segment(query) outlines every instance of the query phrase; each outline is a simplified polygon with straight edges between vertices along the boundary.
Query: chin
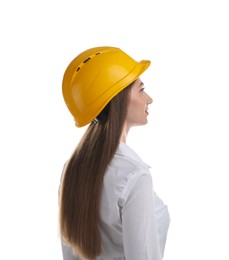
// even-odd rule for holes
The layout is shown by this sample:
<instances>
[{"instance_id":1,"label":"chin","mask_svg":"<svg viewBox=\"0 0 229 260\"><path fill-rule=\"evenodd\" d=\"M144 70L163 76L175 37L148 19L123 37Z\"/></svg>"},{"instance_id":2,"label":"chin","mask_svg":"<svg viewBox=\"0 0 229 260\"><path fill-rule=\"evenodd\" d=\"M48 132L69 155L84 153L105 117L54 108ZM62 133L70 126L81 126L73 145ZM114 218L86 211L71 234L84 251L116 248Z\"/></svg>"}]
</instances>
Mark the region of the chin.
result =
<instances>
[{"instance_id":1,"label":"chin","mask_svg":"<svg viewBox=\"0 0 229 260\"><path fill-rule=\"evenodd\" d=\"M148 122L148 120L147 120L143 122L136 123L135 126L142 126L147 124Z\"/></svg>"},{"instance_id":2,"label":"chin","mask_svg":"<svg viewBox=\"0 0 229 260\"><path fill-rule=\"evenodd\" d=\"M142 124L144 125L148 123L148 119L146 117Z\"/></svg>"}]
</instances>

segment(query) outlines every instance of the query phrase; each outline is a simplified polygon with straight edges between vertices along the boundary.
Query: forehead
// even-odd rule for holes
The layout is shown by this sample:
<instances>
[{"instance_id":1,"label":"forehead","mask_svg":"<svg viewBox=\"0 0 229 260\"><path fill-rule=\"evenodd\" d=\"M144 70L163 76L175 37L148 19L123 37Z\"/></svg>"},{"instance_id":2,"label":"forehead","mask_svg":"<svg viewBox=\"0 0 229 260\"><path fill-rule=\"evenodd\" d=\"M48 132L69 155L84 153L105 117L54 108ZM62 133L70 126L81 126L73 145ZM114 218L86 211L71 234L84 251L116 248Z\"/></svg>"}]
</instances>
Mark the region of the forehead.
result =
<instances>
[{"instance_id":1,"label":"forehead","mask_svg":"<svg viewBox=\"0 0 229 260\"><path fill-rule=\"evenodd\" d=\"M134 83L132 87L133 88L137 88L142 86L143 84L143 83L140 78L137 78Z\"/></svg>"}]
</instances>

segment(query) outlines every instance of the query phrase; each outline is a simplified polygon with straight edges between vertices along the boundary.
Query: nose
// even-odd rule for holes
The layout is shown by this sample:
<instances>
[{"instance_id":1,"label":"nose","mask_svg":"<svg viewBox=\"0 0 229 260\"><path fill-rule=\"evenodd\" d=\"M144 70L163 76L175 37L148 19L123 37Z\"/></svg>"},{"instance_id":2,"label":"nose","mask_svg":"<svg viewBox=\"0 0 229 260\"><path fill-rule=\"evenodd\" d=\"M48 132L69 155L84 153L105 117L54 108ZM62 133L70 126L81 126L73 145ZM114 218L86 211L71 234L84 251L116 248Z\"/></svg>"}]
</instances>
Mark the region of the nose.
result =
<instances>
[{"instance_id":1,"label":"nose","mask_svg":"<svg viewBox=\"0 0 229 260\"><path fill-rule=\"evenodd\" d=\"M148 104L152 104L153 103L153 99L147 94L146 93L147 97L147 102Z\"/></svg>"}]
</instances>

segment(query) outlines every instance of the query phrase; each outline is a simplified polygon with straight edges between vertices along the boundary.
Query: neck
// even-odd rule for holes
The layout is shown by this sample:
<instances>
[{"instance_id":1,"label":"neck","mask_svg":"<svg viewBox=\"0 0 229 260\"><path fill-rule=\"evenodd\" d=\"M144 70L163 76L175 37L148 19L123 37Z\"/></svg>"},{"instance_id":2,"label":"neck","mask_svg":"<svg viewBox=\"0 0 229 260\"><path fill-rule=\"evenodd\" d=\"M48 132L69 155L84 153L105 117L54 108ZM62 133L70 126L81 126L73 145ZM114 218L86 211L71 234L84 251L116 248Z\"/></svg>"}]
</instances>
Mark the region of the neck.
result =
<instances>
[{"instance_id":1,"label":"neck","mask_svg":"<svg viewBox=\"0 0 229 260\"><path fill-rule=\"evenodd\" d=\"M130 129L130 127L126 124L128 123L125 123L123 128L120 140L121 141L125 143L126 143L128 133Z\"/></svg>"}]
</instances>

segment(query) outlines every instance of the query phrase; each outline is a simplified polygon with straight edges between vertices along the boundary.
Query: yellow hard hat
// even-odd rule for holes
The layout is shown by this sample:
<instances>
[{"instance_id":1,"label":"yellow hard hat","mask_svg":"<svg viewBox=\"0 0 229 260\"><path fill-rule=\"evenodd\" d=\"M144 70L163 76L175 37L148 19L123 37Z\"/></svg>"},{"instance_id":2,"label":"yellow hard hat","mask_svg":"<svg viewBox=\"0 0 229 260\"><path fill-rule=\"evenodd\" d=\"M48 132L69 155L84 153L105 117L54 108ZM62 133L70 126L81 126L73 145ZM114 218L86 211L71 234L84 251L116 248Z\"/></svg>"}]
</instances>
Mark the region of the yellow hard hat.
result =
<instances>
[{"instance_id":1,"label":"yellow hard hat","mask_svg":"<svg viewBox=\"0 0 229 260\"><path fill-rule=\"evenodd\" d=\"M119 48L106 46L104 47L97 47L86 50L77 56L69 65L64 74L62 86L63 96L67 106L74 118L77 127L82 127L89 123L96 118L113 97L139 77L148 67L151 61L145 60L137 62Z\"/></svg>"}]
</instances>

